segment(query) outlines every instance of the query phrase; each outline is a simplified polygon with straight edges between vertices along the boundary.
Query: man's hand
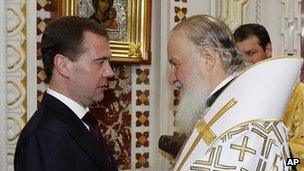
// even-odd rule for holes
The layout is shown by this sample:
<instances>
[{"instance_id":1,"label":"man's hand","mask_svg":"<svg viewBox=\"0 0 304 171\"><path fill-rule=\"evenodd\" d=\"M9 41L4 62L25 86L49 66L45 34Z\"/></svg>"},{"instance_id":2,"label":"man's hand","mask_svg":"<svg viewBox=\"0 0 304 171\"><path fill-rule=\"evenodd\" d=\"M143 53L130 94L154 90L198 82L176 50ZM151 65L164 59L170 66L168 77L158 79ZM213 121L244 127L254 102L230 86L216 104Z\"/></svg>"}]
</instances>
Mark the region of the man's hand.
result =
<instances>
[{"instance_id":1,"label":"man's hand","mask_svg":"<svg viewBox=\"0 0 304 171\"><path fill-rule=\"evenodd\" d=\"M180 150L182 146L187 138L185 134L182 134L174 133L174 135L162 135L159 140L158 145L160 149L170 154L175 158Z\"/></svg>"}]
</instances>

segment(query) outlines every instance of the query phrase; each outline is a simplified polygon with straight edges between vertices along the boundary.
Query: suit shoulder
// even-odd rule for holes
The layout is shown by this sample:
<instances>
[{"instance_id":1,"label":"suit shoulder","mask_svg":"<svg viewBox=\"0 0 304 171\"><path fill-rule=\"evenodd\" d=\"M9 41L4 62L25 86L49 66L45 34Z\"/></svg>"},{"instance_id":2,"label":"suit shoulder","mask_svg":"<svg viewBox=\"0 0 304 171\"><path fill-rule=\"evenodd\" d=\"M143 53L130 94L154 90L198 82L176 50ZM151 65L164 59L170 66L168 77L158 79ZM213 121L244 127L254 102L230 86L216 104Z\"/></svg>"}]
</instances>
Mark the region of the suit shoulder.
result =
<instances>
[{"instance_id":1,"label":"suit shoulder","mask_svg":"<svg viewBox=\"0 0 304 171\"><path fill-rule=\"evenodd\" d=\"M52 111L47 108L44 106L40 106L27 123L21 132L19 139L21 140L25 138L31 134L37 132L35 133L40 132L53 131L55 132L62 129L64 126L64 124L58 120L52 112Z\"/></svg>"}]
</instances>

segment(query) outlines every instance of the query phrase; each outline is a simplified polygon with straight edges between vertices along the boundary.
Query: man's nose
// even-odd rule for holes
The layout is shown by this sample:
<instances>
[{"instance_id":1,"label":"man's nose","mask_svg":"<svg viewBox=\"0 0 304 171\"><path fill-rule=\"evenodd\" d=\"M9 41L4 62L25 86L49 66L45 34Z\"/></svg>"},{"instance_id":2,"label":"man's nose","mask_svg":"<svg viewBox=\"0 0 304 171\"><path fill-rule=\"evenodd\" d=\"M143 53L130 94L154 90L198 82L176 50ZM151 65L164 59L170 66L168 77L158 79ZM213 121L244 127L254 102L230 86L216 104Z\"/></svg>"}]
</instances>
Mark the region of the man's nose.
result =
<instances>
[{"instance_id":1,"label":"man's nose","mask_svg":"<svg viewBox=\"0 0 304 171\"><path fill-rule=\"evenodd\" d=\"M173 83L177 80L176 73L176 69L173 67L171 67L169 78L170 85L171 84L175 84Z\"/></svg>"},{"instance_id":2,"label":"man's nose","mask_svg":"<svg viewBox=\"0 0 304 171\"><path fill-rule=\"evenodd\" d=\"M248 56L247 54L245 57L244 55L244 59L243 57L245 63L252 64L255 62L249 57Z\"/></svg>"},{"instance_id":3,"label":"man's nose","mask_svg":"<svg viewBox=\"0 0 304 171\"><path fill-rule=\"evenodd\" d=\"M109 78L113 77L114 75L114 73L110 64L109 63L108 61L107 64L107 65L103 76Z\"/></svg>"}]
</instances>

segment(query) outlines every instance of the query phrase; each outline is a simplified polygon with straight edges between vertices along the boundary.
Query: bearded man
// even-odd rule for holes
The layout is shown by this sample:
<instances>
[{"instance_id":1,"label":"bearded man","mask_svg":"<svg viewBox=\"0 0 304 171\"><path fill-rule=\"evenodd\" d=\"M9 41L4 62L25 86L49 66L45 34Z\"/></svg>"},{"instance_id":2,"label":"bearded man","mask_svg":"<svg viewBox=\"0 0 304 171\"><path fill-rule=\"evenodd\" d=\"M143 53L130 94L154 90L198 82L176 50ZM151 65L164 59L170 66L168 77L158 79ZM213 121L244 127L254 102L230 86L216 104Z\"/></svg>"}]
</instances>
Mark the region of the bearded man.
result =
<instances>
[{"instance_id":1,"label":"bearded man","mask_svg":"<svg viewBox=\"0 0 304 171\"><path fill-rule=\"evenodd\" d=\"M171 67L170 82L181 88L181 102L176 116L178 131L186 133L189 137L176 158L173 170L267 170L275 169L280 170L286 170L290 169L285 163L290 154L287 143L287 131L281 120L284 111L303 61L301 58L275 59L252 67L245 71L239 72L244 66L242 55L237 49L232 34L227 25L215 18L205 15L197 15L187 18L175 26L171 32L168 44L168 57ZM273 100L275 95L281 98ZM288 77L282 73L288 73Z\"/></svg>"},{"instance_id":2,"label":"bearded man","mask_svg":"<svg viewBox=\"0 0 304 171\"><path fill-rule=\"evenodd\" d=\"M170 83L175 85L182 93L181 101L177 108L176 120L177 130L178 133L172 136L166 135L161 136L159 140L159 148L175 157L176 157L184 142L191 132L203 112L212 105L215 100L236 76L238 71L244 67L244 63L241 54L235 49L235 45L230 43L233 38L229 35L231 37L224 37L224 35L220 38L223 44L221 44L212 39L206 40L209 43L217 43L217 47L226 46L225 49L214 49L210 46L206 46L200 50L198 46L192 46L189 41L190 39L198 44L202 40L198 40L200 28L198 28L192 32L189 31L189 38L185 34L184 30L191 27L190 23L187 24L178 25L172 30L168 45L168 53L169 63L171 64ZM210 56L206 61L208 65L208 68L201 68L198 62L203 59L199 57L202 53ZM224 60L212 58L209 53L216 50L220 52L223 56ZM209 75L202 77L205 69L212 70ZM211 33L216 37L216 34L220 33L220 29ZM227 32L229 29L226 25L221 23L226 29ZM187 58L191 56L199 58ZM208 83L207 79L213 79ZM198 21L190 21L194 23ZM179 27L183 27L182 31ZM222 62L227 61L226 64ZM180 34L182 36L176 36ZM231 56L232 53L235 56ZM197 68L194 71L193 68Z\"/></svg>"}]
</instances>

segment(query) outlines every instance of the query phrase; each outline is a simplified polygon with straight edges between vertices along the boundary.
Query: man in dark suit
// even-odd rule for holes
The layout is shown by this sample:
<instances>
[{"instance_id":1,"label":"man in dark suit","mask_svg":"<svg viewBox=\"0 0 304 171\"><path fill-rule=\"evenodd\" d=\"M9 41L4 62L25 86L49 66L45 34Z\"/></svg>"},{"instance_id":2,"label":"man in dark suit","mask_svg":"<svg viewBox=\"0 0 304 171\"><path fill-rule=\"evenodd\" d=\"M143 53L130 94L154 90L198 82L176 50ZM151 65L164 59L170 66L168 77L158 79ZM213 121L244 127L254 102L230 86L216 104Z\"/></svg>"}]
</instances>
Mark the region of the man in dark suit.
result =
<instances>
[{"instance_id":1,"label":"man in dark suit","mask_svg":"<svg viewBox=\"0 0 304 171\"><path fill-rule=\"evenodd\" d=\"M74 17L65 17L53 22L46 27L42 40L42 57L46 73L50 80L49 88L47 90L38 109L22 131L18 141L15 154L14 165L16 171L24 170L28 170L32 171L37 170L91 170L89 171L100 170L109 171L118 170L115 158L102 137L99 129L97 120L89 113L88 107L94 103L102 100L104 91L107 87L107 79L113 76L113 72L109 63L109 59L111 55L108 35L104 28L94 21L86 18Z\"/></svg>"}]
</instances>

